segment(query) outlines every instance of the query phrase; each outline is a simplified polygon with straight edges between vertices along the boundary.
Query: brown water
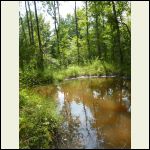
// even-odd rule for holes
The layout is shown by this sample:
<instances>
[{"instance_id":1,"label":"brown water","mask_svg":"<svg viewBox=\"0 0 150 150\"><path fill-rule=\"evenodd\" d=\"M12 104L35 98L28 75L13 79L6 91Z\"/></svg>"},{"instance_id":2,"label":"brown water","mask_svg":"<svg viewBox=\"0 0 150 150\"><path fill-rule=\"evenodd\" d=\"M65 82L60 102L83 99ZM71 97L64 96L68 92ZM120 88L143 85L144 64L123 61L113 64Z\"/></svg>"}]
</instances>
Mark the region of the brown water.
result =
<instances>
[{"instance_id":1,"label":"brown water","mask_svg":"<svg viewBox=\"0 0 150 150\"><path fill-rule=\"evenodd\" d=\"M50 85L38 87L34 90L43 95L48 97L52 97L57 100L58 104L58 111L64 116L65 120L62 126L63 131L62 138L62 142L60 142L58 148L69 148L102 149L120 149L131 148L131 86L131 81L115 78L91 78L89 79L83 79L69 80L62 83L58 85Z\"/></svg>"}]
</instances>

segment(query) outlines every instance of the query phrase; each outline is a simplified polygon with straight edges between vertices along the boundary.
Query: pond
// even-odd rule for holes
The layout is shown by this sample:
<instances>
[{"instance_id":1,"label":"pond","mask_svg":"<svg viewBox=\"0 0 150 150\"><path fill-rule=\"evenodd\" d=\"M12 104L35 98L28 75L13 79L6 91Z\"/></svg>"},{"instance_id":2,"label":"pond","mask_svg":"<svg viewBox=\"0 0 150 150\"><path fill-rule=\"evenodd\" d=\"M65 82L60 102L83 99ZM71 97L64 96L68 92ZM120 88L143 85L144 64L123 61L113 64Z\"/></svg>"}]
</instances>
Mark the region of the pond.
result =
<instances>
[{"instance_id":1,"label":"pond","mask_svg":"<svg viewBox=\"0 0 150 150\"><path fill-rule=\"evenodd\" d=\"M63 140L59 144L58 148L67 148L102 149L124 149L131 148L131 84L130 80L128 80L117 78L86 78L84 79L80 79L68 80L56 85L51 85L36 87L35 91L45 96L50 97L57 100L59 113L64 116L65 120L62 126L63 132L62 137Z\"/></svg>"}]
</instances>

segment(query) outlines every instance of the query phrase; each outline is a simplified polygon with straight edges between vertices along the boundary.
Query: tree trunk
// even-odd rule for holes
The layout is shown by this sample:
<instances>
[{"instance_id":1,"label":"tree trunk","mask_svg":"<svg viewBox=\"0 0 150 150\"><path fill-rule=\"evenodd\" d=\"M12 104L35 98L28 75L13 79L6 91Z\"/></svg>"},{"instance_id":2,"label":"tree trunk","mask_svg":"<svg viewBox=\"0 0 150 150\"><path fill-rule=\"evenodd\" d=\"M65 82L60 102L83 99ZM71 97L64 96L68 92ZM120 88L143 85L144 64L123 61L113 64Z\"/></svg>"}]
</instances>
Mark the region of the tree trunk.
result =
<instances>
[{"instance_id":1,"label":"tree trunk","mask_svg":"<svg viewBox=\"0 0 150 150\"><path fill-rule=\"evenodd\" d=\"M97 46L97 50L99 54L100 59L101 57L101 51L100 42L99 37L100 39L99 35L99 31L98 22L98 16L97 12L98 14L97 10L98 12L97 7L96 1L94 2L95 6L95 16L96 26L95 30L96 28L95 34L96 32L96 40Z\"/></svg>"},{"instance_id":2,"label":"tree trunk","mask_svg":"<svg viewBox=\"0 0 150 150\"><path fill-rule=\"evenodd\" d=\"M58 20L59 18L58 25L60 22L60 18L59 5L59 1L56 1L57 3L58 15Z\"/></svg>"},{"instance_id":3,"label":"tree trunk","mask_svg":"<svg viewBox=\"0 0 150 150\"><path fill-rule=\"evenodd\" d=\"M102 43L102 52L104 52L104 56L106 62L107 60L107 48L104 40ZM105 28L105 12L102 11L101 16L102 14L102 31L103 31L107 30ZM103 5L102 5L103 7L105 6Z\"/></svg>"},{"instance_id":4,"label":"tree trunk","mask_svg":"<svg viewBox=\"0 0 150 150\"><path fill-rule=\"evenodd\" d=\"M22 29L25 39L25 40L27 43L26 39L27 41L26 36L26 35L24 27L22 18L20 14L20 11L19 14L19 18L21 23Z\"/></svg>"},{"instance_id":5,"label":"tree trunk","mask_svg":"<svg viewBox=\"0 0 150 150\"><path fill-rule=\"evenodd\" d=\"M25 0L25 6L27 19L28 28L29 38L29 42L31 45L31 36L30 27L28 14L27 5Z\"/></svg>"},{"instance_id":6,"label":"tree trunk","mask_svg":"<svg viewBox=\"0 0 150 150\"><path fill-rule=\"evenodd\" d=\"M22 31L25 39L25 43L27 43L27 39L26 39L26 33L25 33L25 29L24 29L23 21L21 15L20 15L20 11L19 11L19 19L22 27ZM21 55L21 52L19 51L19 65L23 72L24 71L24 63L23 63L23 59L20 56ZM21 50L19 49L19 50ZM19 38L20 39L20 38Z\"/></svg>"},{"instance_id":7,"label":"tree trunk","mask_svg":"<svg viewBox=\"0 0 150 150\"><path fill-rule=\"evenodd\" d=\"M89 34L89 30L88 17L88 10L87 1L85 1L86 9L86 25L87 29L86 27L87 40L87 43L88 55L89 60L91 57L90 51L90 47Z\"/></svg>"},{"instance_id":8,"label":"tree trunk","mask_svg":"<svg viewBox=\"0 0 150 150\"><path fill-rule=\"evenodd\" d=\"M123 56L121 48L120 35L119 24L117 18L116 10L114 1L112 1L113 12L114 16L114 20L116 25L114 26L116 26L117 36L117 44L116 42L117 46L118 51L119 49L120 57L120 64L124 63L123 62Z\"/></svg>"},{"instance_id":9,"label":"tree trunk","mask_svg":"<svg viewBox=\"0 0 150 150\"><path fill-rule=\"evenodd\" d=\"M59 45L59 36L58 32L57 23L56 10L56 1L54 1L54 6L53 4L54 12L54 17L55 31L57 39L57 51L60 56Z\"/></svg>"},{"instance_id":10,"label":"tree trunk","mask_svg":"<svg viewBox=\"0 0 150 150\"><path fill-rule=\"evenodd\" d=\"M76 30L77 42L77 46L78 60L78 66L79 64L79 46L78 37L79 39L78 34L78 22L77 18L76 5L76 0L75 2L75 18Z\"/></svg>"},{"instance_id":11,"label":"tree trunk","mask_svg":"<svg viewBox=\"0 0 150 150\"><path fill-rule=\"evenodd\" d=\"M36 3L34 0L35 13L37 28L38 35L39 49L38 58L37 65L38 69L42 71L44 70L43 61L43 54L41 42L40 36L39 25L37 13Z\"/></svg>"},{"instance_id":12,"label":"tree trunk","mask_svg":"<svg viewBox=\"0 0 150 150\"><path fill-rule=\"evenodd\" d=\"M58 40L58 44L59 48L58 48L60 56L60 63L61 65L64 61L64 57L63 54L64 56L63 52L60 52L60 48L59 44L60 40L60 33L59 35L60 31L60 16L59 5L59 1L56 1L57 3L58 16L57 27L58 32L57 30L58 33L57 34Z\"/></svg>"},{"instance_id":13,"label":"tree trunk","mask_svg":"<svg viewBox=\"0 0 150 150\"><path fill-rule=\"evenodd\" d=\"M32 16L30 6L29 1L27 1L29 10L30 17L31 29L31 34L32 40L32 44L34 44L34 33L32 20Z\"/></svg>"}]
</instances>

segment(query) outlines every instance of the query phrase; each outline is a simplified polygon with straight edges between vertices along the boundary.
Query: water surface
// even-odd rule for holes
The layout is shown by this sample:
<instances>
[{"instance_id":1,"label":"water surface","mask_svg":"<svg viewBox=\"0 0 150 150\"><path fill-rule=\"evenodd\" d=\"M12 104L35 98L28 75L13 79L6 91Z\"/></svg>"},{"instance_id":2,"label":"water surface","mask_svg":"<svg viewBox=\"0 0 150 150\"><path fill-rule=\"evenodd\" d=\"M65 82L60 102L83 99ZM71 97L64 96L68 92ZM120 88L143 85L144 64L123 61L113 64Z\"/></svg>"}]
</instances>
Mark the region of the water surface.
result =
<instances>
[{"instance_id":1,"label":"water surface","mask_svg":"<svg viewBox=\"0 0 150 150\"><path fill-rule=\"evenodd\" d=\"M131 81L127 80L115 78L88 78L90 79L85 79L67 80L60 84L56 85L52 85L42 86L35 88L35 91L45 96L49 97L53 97L53 99L57 100L58 106L58 111L64 116L65 120L62 126L64 132L63 137L63 141L59 144L58 148L69 148L102 149L120 149L131 148Z\"/></svg>"}]
</instances>

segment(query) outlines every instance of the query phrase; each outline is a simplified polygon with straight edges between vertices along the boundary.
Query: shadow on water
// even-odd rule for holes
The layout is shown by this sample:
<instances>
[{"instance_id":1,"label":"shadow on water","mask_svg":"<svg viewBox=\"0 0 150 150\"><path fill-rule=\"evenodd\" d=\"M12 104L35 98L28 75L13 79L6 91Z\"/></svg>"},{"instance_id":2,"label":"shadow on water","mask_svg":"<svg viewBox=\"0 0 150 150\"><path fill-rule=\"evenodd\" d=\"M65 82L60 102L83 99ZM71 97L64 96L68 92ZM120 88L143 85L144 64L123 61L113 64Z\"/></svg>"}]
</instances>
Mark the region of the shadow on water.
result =
<instances>
[{"instance_id":1,"label":"shadow on water","mask_svg":"<svg viewBox=\"0 0 150 150\"><path fill-rule=\"evenodd\" d=\"M64 82L59 85L55 85L36 87L35 91L48 97L52 97L57 100L58 104L58 110L64 117L64 122L62 126L62 130L63 132L59 135L61 138L58 148L81 148L90 149L88 148L97 149L97 148L104 149L110 149L115 148L119 149L126 148L131 148L131 84L130 80L121 79L115 78L93 78L87 79L69 80Z\"/></svg>"}]
</instances>

